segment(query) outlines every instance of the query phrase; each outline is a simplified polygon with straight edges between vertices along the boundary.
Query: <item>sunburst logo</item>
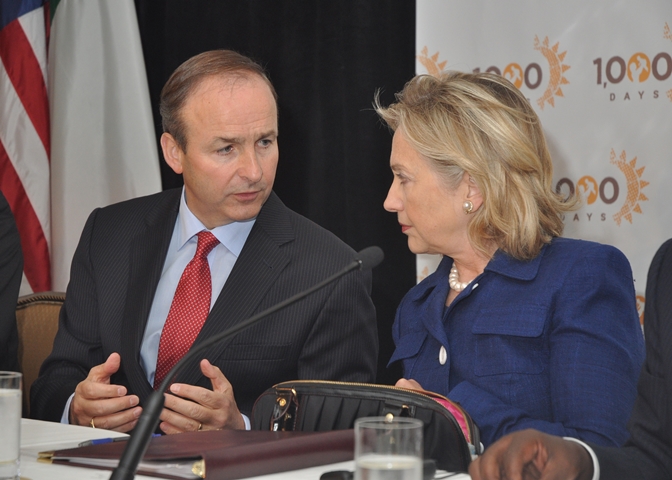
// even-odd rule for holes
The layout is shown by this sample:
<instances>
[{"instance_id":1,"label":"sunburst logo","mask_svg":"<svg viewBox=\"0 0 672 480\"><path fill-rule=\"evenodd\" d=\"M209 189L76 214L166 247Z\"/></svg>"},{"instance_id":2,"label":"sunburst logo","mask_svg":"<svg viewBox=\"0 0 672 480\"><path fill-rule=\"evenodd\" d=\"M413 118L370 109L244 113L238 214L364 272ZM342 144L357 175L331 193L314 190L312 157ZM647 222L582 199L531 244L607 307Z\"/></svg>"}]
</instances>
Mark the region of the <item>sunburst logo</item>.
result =
<instances>
[{"instance_id":1,"label":"sunburst logo","mask_svg":"<svg viewBox=\"0 0 672 480\"><path fill-rule=\"evenodd\" d=\"M542 95L536 102L543 111L546 104L555 107L555 97L564 97L562 86L570 83L564 73L572 67L564 63L567 51L559 51L559 41L551 46L547 36L542 42L535 35L534 44L534 49L542 53L549 66L548 82ZM506 65L503 70L493 64L484 71L500 74L520 89L524 86L532 90L537 90L546 74L542 74L542 68L538 63L532 62L524 68L518 63L513 62ZM437 76L444 71L447 61L439 61L440 51L430 55L428 47L424 45L420 54L416 57L430 75ZM639 64L631 66L631 71L638 75ZM472 70L479 73L482 68L476 67Z\"/></svg>"},{"instance_id":2,"label":"sunburst logo","mask_svg":"<svg viewBox=\"0 0 672 480\"><path fill-rule=\"evenodd\" d=\"M623 218L632 224L632 212L642 213L640 202L649 200L641 190L650 183L641 179L645 167L637 168L637 156L628 162L625 151L622 152L618 159L615 152L612 148L610 156L610 163L615 164L621 171L624 175L626 179L627 196L625 202L619 211L613 217L619 227Z\"/></svg>"},{"instance_id":3,"label":"sunburst logo","mask_svg":"<svg viewBox=\"0 0 672 480\"><path fill-rule=\"evenodd\" d=\"M425 68L429 74L433 76L438 77L445 67L448 61L438 62L439 56L439 52L437 52L431 56L428 55L428 48L429 47L425 46L417 57L420 62Z\"/></svg>"},{"instance_id":4,"label":"sunburst logo","mask_svg":"<svg viewBox=\"0 0 672 480\"><path fill-rule=\"evenodd\" d=\"M550 79L547 87L543 94L537 101L538 106L543 110L546 103L554 107L555 97L563 97L564 95L560 86L570 83L563 74L571 67L563 63L567 52L558 53L559 47L559 41L550 48L548 36L541 43L535 35L534 48L542 53L549 65L550 73Z\"/></svg>"}]
</instances>

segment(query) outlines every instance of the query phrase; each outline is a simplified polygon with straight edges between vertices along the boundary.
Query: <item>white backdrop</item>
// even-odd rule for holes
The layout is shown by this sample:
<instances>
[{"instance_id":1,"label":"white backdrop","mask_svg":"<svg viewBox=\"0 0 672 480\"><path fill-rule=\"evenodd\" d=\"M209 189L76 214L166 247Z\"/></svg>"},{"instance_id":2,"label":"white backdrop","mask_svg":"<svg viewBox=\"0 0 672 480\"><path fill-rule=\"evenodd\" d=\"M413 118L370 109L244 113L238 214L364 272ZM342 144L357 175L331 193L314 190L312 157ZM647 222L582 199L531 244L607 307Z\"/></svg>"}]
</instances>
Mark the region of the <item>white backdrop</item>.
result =
<instances>
[{"instance_id":1,"label":"white backdrop","mask_svg":"<svg viewBox=\"0 0 672 480\"><path fill-rule=\"evenodd\" d=\"M525 94L541 118L554 162L554 183L564 192L574 189L583 192L584 205L566 219L564 236L591 240L614 245L624 252L632 265L640 315L643 308L647 269L655 251L672 233L672 54L672 4L671 0L604 1L566 0L562 2L475 0L417 0L416 72L435 74L442 70L493 71L505 75ZM435 270L439 259L434 256L419 256L418 261L418 280Z\"/></svg>"}]
</instances>

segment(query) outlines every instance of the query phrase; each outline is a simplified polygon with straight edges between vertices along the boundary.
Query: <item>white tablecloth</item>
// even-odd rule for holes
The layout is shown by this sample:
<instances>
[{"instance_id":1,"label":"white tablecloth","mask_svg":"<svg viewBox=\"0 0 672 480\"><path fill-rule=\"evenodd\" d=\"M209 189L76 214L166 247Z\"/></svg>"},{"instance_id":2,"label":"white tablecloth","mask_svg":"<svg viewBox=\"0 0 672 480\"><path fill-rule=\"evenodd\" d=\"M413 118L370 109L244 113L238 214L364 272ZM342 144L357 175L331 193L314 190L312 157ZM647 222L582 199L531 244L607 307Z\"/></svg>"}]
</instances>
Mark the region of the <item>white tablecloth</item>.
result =
<instances>
[{"instance_id":1,"label":"white tablecloth","mask_svg":"<svg viewBox=\"0 0 672 480\"><path fill-rule=\"evenodd\" d=\"M106 430L25 419L22 419L21 446L21 479L40 480L107 480L111 474L109 471L60 465L55 465L37 462L38 453L44 451L77 447L80 442L98 438L126 436L123 434ZM318 480L322 473L333 470L354 470L353 461L269 475L254 477L255 480ZM450 480L470 480L469 476L465 474L450 476ZM136 480L155 480L157 478L137 475Z\"/></svg>"}]
</instances>

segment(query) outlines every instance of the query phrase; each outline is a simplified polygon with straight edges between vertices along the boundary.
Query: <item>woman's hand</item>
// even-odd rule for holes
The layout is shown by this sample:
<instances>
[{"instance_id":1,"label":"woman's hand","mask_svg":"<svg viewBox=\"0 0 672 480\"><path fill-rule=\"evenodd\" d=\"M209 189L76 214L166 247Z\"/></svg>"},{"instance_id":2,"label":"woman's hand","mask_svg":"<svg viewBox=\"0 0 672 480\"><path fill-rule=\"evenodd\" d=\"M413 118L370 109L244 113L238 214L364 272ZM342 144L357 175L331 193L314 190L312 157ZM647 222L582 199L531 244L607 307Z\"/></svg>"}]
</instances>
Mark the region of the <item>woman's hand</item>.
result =
<instances>
[{"instance_id":1,"label":"woman's hand","mask_svg":"<svg viewBox=\"0 0 672 480\"><path fill-rule=\"evenodd\" d=\"M395 385L397 387L415 390L424 390L422 386L416 381L412 379L406 379L402 378L397 381Z\"/></svg>"}]
</instances>

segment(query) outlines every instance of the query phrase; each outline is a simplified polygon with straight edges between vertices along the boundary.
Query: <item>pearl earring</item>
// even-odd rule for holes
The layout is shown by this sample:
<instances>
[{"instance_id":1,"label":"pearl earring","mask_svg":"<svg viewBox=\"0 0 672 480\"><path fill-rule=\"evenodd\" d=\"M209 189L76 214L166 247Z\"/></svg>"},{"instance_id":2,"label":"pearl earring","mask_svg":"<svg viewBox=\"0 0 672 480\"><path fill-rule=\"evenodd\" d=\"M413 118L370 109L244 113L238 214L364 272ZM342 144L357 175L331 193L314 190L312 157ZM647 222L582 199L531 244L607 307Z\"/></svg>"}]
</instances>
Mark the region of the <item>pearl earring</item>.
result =
<instances>
[{"instance_id":1,"label":"pearl earring","mask_svg":"<svg viewBox=\"0 0 672 480\"><path fill-rule=\"evenodd\" d=\"M467 200L463 203L463 205L462 206L465 214L470 214L473 210L473 204L471 201Z\"/></svg>"}]
</instances>

